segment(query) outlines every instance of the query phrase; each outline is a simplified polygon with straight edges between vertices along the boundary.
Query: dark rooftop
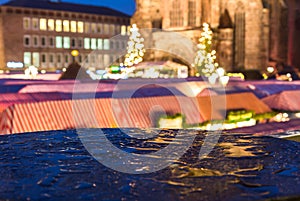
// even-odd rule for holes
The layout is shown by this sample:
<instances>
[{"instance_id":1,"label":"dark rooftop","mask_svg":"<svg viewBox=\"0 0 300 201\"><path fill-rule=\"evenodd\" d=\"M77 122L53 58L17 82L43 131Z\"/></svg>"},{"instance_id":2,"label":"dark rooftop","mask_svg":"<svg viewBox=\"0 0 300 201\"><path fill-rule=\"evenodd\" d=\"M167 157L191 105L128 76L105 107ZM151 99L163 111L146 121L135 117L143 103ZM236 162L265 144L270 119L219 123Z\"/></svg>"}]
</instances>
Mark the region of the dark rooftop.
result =
<instances>
[{"instance_id":1,"label":"dark rooftop","mask_svg":"<svg viewBox=\"0 0 300 201\"><path fill-rule=\"evenodd\" d=\"M96 6L80 4L66 3L67 2L44 0L12 0L2 5L6 6L21 7L30 8L43 9L52 10L65 11L76 12L93 14L102 15L112 16L123 17L130 17L130 16L126 14L116 10L109 8L100 6Z\"/></svg>"}]
</instances>

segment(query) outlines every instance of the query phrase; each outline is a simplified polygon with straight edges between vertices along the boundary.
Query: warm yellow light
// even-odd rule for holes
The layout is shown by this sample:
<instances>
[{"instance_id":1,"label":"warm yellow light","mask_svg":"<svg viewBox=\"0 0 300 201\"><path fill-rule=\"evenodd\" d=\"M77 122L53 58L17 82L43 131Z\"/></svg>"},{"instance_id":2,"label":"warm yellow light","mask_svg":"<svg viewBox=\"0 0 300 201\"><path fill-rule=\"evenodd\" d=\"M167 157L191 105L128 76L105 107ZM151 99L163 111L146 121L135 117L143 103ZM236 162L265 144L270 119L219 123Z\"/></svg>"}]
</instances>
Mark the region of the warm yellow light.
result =
<instances>
[{"instance_id":1,"label":"warm yellow light","mask_svg":"<svg viewBox=\"0 0 300 201\"><path fill-rule=\"evenodd\" d=\"M268 73L273 73L275 69L273 68L275 67L268 67L267 70Z\"/></svg>"},{"instance_id":2,"label":"warm yellow light","mask_svg":"<svg viewBox=\"0 0 300 201\"><path fill-rule=\"evenodd\" d=\"M47 19L43 18L41 18L40 21L40 30L45 30L43 31L47 30Z\"/></svg>"},{"instance_id":3,"label":"warm yellow light","mask_svg":"<svg viewBox=\"0 0 300 201\"><path fill-rule=\"evenodd\" d=\"M73 50L72 49L71 54L73 57L77 57L79 55L79 51L77 50Z\"/></svg>"}]
</instances>

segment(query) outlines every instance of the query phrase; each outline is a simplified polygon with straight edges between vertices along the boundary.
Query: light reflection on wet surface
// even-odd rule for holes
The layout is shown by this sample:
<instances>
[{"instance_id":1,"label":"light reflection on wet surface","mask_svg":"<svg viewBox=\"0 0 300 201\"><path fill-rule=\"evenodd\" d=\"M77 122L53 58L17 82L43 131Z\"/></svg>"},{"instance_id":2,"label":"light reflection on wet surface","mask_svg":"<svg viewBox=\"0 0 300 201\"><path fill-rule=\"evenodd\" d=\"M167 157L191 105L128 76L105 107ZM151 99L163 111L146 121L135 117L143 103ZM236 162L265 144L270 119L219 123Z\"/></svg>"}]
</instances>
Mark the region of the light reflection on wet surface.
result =
<instances>
[{"instance_id":1,"label":"light reflection on wet surface","mask_svg":"<svg viewBox=\"0 0 300 201\"><path fill-rule=\"evenodd\" d=\"M198 133L192 146L180 159L174 160L172 165L160 171L143 175L132 175L118 172L105 167L97 161L85 150L78 137L76 131L55 131L5 136L0 136L0 172L1 176L0 185L0 199L23 200L27 199L36 200L68 200L72 199L93 200L235 200L262 200L274 198L300 196L300 143L286 140L267 137L254 137L242 135L234 135L226 134L222 135L218 143L210 154L205 158L199 161L199 153L205 134L198 131L187 130L186 132ZM107 136L114 145L128 152L141 154L148 153L150 157L156 157L152 153L170 144L180 144L184 139L174 141L177 130L167 131L130 129L129 132L146 132L156 137L146 140L141 140L128 137L117 129L105 129ZM82 132L94 132L93 128L79 131ZM103 150L98 151L105 154Z\"/></svg>"}]
</instances>

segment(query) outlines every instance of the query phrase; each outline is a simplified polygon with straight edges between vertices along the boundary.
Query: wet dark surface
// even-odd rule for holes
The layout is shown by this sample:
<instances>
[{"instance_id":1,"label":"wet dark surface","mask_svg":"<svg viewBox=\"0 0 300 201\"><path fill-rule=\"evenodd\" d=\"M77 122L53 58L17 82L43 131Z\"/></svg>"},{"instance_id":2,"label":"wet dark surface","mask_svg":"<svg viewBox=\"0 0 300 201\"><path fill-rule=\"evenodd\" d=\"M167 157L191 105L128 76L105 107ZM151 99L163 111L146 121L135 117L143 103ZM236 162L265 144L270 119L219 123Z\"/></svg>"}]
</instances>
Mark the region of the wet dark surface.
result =
<instances>
[{"instance_id":1,"label":"wet dark surface","mask_svg":"<svg viewBox=\"0 0 300 201\"><path fill-rule=\"evenodd\" d=\"M242 135L225 134L221 136L218 143L208 157L200 160L198 156L205 134L197 131L184 131L191 134L198 133L193 145L182 157L169 167L154 173L139 175L126 174L112 170L102 165L87 152L78 137L77 132L73 131L55 131L14 135L0 136L0 172L1 176L0 185L0 198L11 200L139 200L272 200L300 199L300 143L293 141L268 137L254 137ZM142 140L131 139L117 129L106 129L107 136L115 145L129 152L144 153L149 153L167 146L177 131L164 131L155 138L146 143ZM93 128L79 131L84 133L94 132ZM130 132L150 132L143 130L134 130Z\"/></svg>"}]
</instances>

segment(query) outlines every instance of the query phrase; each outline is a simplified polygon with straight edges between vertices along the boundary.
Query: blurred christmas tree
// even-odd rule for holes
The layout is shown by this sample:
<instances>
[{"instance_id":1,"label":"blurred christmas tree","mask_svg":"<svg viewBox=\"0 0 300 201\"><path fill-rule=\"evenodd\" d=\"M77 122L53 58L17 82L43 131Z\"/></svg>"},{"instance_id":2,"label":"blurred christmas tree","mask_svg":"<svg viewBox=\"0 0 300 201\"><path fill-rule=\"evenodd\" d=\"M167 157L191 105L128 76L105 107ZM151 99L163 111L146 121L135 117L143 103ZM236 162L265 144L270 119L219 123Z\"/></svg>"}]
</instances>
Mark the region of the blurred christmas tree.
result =
<instances>
[{"instance_id":1,"label":"blurred christmas tree","mask_svg":"<svg viewBox=\"0 0 300 201\"><path fill-rule=\"evenodd\" d=\"M218 69L218 65L215 61L216 57L216 51L212 49L212 41L213 33L208 24L204 22L203 26L203 30L201 34L201 36L199 40L199 44L197 45L198 49L197 54L195 59L195 63L196 71L197 75L208 77L218 77L216 70Z\"/></svg>"},{"instance_id":2,"label":"blurred christmas tree","mask_svg":"<svg viewBox=\"0 0 300 201\"><path fill-rule=\"evenodd\" d=\"M143 41L144 43L144 40L139 32L139 30L136 25L134 23L130 29L130 35L127 48L127 53L125 56L125 58L124 63L122 63L119 65L129 67L139 63L143 61L143 57L145 52Z\"/></svg>"}]
</instances>

